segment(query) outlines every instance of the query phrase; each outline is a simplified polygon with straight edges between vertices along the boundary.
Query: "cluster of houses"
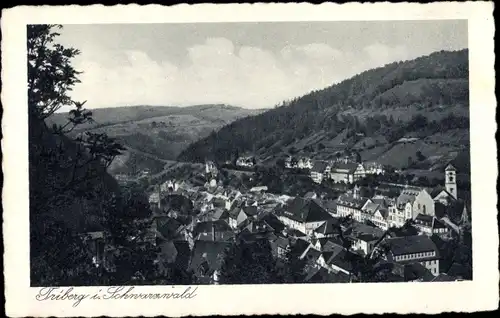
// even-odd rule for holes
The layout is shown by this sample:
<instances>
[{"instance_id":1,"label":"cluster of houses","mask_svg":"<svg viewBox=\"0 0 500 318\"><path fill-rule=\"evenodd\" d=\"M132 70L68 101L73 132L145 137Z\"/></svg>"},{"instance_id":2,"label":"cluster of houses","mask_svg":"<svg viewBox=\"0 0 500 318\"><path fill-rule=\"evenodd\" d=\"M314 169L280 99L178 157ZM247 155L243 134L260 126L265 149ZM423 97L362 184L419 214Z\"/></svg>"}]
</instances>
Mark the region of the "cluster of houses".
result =
<instances>
[{"instance_id":1,"label":"cluster of houses","mask_svg":"<svg viewBox=\"0 0 500 318\"><path fill-rule=\"evenodd\" d=\"M382 165L375 162L358 163L354 162L348 158L326 161L316 160L306 157L295 158L291 156L285 160L285 168L292 169L304 169L309 170L310 176L313 181L317 183L321 183L325 180L329 179L335 182L340 183L352 184L353 183L369 174L383 174L385 171Z\"/></svg>"},{"instance_id":2,"label":"cluster of houses","mask_svg":"<svg viewBox=\"0 0 500 318\"><path fill-rule=\"evenodd\" d=\"M251 167L255 166L256 162L255 158L252 156L241 156L243 157L238 157L236 161L236 166L245 167Z\"/></svg>"},{"instance_id":3,"label":"cluster of houses","mask_svg":"<svg viewBox=\"0 0 500 318\"><path fill-rule=\"evenodd\" d=\"M315 182L320 183L327 179L333 180L334 182L341 183L351 184L355 182L360 179L364 178L367 174L363 165L359 163L343 160L345 161L335 162L319 161L315 162L310 172L311 179Z\"/></svg>"},{"instance_id":4,"label":"cluster of houses","mask_svg":"<svg viewBox=\"0 0 500 318\"><path fill-rule=\"evenodd\" d=\"M279 218L287 227L304 233L304 237L310 241L309 249L302 255L315 259L317 265L331 273L353 274L349 272L350 263L344 260L355 258L351 253L358 255L372 255L380 250L384 246L384 262L391 263L389 267L393 268L395 273L406 273L413 278L403 278L403 280L418 280L431 281L435 279L451 279L446 273L447 269L440 265L440 252L433 240L436 236L443 240L448 240L455 234L459 234L462 226L469 222L468 211L469 207L457 197L456 186L456 170L452 165L448 165L445 170L446 180L444 188L429 189L412 187L405 187L395 200L380 195L370 198L361 197L356 186L353 191L339 197L335 202L336 208L329 209L320 201L297 198L290 202L282 211ZM409 220L418 232L402 236L395 233L393 229L404 227ZM339 239L339 232L351 241L351 249L346 251ZM353 225L349 228L339 227L338 219L350 217ZM455 224L448 214L456 214L456 209L460 209L461 217ZM391 278L398 280L397 275Z\"/></svg>"},{"instance_id":5,"label":"cluster of houses","mask_svg":"<svg viewBox=\"0 0 500 318\"><path fill-rule=\"evenodd\" d=\"M466 219L469 211L467 205L457 197L456 170L452 165L448 165L445 170L445 186L432 189L428 188L403 185L400 194L397 198L388 198L380 195L369 198L360 196L359 188L355 187L352 192L340 196L336 203L338 216L344 216L351 215L356 221L363 222L368 220L385 230L391 227L401 227L409 220L413 220L415 224L422 232L430 235L435 234L447 234L449 227L455 226L446 215L445 211L449 208L459 209Z\"/></svg>"},{"instance_id":6,"label":"cluster of houses","mask_svg":"<svg viewBox=\"0 0 500 318\"><path fill-rule=\"evenodd\" d=\"M460 274L446 275L448 269L440 263L441 253L433 239L437 236L447 241L452 233L461 231L461 224L454 223L448 212L450 207L456 208L457 204L456 169L450 165L446 168L446 181L443 189L432 189L409 187L403 188L399 196L394 199L380 195L369 198L361 196L358 187L334 200L322 198L311 192L302 197L293 197L268 193L266 187L256 187L249 191L223 186L216 181L216 168L207 162L205 172L211 179L203 184L195 184L190 180L169 180L158 186L149 199L153 212L151 228L145 237L158 249L155 261L166 277L177 274L180 270L194 273L198 284L218 284L225 251L237 241L248 243L261 239L268 239L274 257L278 260L285 258L289 250L294 249L306 263L304 282L315 283L351 282L356 274L355 261L380 255L377 265L385 268L387 281L430 281L453 280L460 278ZM338 163L333 170L331 166L327 175L343 174L347 180L353 180L359 165L350 167L345 163ZM410 235L400 235L392 230L406 225L409 219L418 232ZM468 221L468 206L462 203L463 213L461 221Z\"/></svg>"},{"instance_id":7,"label":"cluster of houses","mask_svg":"<svg viewBox=\"0 0 500 318\"><path fill-rule=\"evenodd\" d=\"M305 157L297 158L290 156L285 160L285 167L289 169L310 169L313 167L313 163L311 159L312 158Z\"/></svg>"}]
</instances>

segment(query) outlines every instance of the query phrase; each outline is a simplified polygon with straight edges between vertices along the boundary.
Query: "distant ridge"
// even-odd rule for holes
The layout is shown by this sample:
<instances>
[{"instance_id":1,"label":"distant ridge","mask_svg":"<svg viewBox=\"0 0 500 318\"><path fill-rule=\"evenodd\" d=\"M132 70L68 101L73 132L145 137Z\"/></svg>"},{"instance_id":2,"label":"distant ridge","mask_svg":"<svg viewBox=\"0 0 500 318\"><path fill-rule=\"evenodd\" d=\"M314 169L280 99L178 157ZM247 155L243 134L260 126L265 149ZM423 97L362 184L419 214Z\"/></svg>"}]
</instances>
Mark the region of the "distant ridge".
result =
<instances>
[{"instance_id":1,"label":"distant ridge","mask_svg":"<svg viewBox=\"0 0 500 318\"><path fill-rule=\"evenodd\" d=\"M401 168L416 157L415 153L421 149L425 157L433 157L437 160L447 154L460 152L468 147L469 90L468 49L456 51L440 51L408 61L396 62L364 72L339 83L292 100L255 116L239 119L227 125L216 133L194 143L181 153L178 160L201 162L207 157L214 157L218 160L230 160L238 153L252 152L265 161L280 158L296 153L322 159L334 158L336 154L352 148L356 143L363 160L378 160ZM412 145L395 145L396 140L413 131L422 139L429 138L428 143ZM376 143L361 140L362 136L371 138Z\"/></svg>"},{"instance_id":2,"label":"distant ridge","mask_svg":"<svg viewBox=\"0 0 500 318\"><path fill-rule=\"evenodd\" d=\"M72 134L77 134L85 131L104 132L110 137L114 137L130 150L116 159L110 168L110 173L133 173L145 169L156 171L163 168L165 160L174 160L181 151L191 143L206 136L237 119L261 113L263 110L254 110L223 104L204 104L183 107L171 106L154 106L140 105L92 109L92 116L95 122L91 124L80 125ZM49 118L48 124L56 123L61 124L66 122L67 113L58 113Z\"/></svg>"}]
</instances>

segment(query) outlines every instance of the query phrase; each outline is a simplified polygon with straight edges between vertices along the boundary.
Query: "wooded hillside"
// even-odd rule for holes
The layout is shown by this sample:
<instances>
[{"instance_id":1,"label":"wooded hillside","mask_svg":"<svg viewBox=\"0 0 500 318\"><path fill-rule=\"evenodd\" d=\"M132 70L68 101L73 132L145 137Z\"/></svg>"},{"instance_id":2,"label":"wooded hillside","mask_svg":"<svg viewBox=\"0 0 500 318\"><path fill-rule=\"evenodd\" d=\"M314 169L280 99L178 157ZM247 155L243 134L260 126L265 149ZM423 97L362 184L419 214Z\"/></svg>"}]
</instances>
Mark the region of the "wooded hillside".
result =
<instances>
[{"instance_id":1,"label":"wooded hillside","mask_svg":"<svg viewBox=\"0 0 500 318\"><path fill-rule=\"evenodd\" d=\"M364 160L374 160L394 146L394 142L408 134L419 134L419 138L432 137L436 134L444 135L443 145L449 144L449 151L462 151L463 141L451 136L447 138L447 131L460 129L468 137L469 100L468 79L468 49L454 52L442 51L409 61L394 63L364 72L340 83L281 104L261 114L235 121L207 137L192 144L180 154L179 160L194 161L203 161L207 156L220 160L229 160L242 153L250 152L266 160L300 152L318 157L329 157L354 145L366 137L383 138L387 139L371 148L367 146L358 150L372 150L371 155L364 156ZM409 154L403 158L406 163Z\"/></svg>"}]
</instances>

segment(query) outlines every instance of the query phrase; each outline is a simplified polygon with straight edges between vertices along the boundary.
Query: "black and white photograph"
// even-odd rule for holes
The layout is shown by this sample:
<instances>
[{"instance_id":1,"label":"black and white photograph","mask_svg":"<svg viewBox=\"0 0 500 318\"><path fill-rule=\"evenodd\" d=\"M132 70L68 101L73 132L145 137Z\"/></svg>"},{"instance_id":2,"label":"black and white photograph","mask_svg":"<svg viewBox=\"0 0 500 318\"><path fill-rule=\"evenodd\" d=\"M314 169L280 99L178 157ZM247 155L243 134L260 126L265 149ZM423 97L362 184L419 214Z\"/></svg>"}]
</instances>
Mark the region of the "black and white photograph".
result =
<instances>
[{"instance_id":1,"label":"black and white photograph","mask_svg":"<svg viewBox=\"0 0 500 318\"><path fill-rule=\"evenodd\" d=\"M30 164L31 277L33 286L73 285L344 283L367 282L422 282L472 280L472 219L470 187L469 93L467 21L417 21L173 24L80 25L27 25Z\"/></svg>"},{"instance_id":2,"label":"black and white photograph","mask_svg":"<svg viewBox=\"0 0 500 318\"><path fill-rule=\"evenodd\" d=\"M149 23L27 23L25 27L27 115L27 202L29 216L29 288L41 288L44 299L64 299L63 288L102 286L115 300L133 296L134 291L126 286L173 286L185 292L179 298L191 298L206 285L278 285L407 283L416 286L426 283L459 284L475 280L473 235L484 208L473 211L472 192L485 190L471 172L471 118L483 105L472 104L469 20L447 19L316 21L289 21Z\"/></svg>"}]
</instances>

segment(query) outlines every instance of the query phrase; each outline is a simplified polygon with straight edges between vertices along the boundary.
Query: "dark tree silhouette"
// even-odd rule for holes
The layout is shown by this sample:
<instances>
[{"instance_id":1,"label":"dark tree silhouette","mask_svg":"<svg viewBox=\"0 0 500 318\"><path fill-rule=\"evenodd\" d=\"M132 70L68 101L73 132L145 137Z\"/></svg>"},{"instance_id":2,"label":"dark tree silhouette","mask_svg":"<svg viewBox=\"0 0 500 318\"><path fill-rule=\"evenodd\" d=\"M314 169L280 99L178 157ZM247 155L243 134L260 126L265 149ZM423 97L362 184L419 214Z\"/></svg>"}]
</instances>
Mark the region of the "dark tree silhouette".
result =
<instances>
[{"instance_id":1,"label":"dark tree silhouette","mask_svg":"<svg viewBox=\"0 0 500 318\"><path fill-rule=\"evenodd\" d=\"M101 230L105 214L103 207L108 195L117 189L117 184L106 172L107 167L123 148L112 139L103 134L90 133L70 139L66 134L77 126L92 120L90 111L83 108L85 102L73 101L68 93L78 81L79 72L74 69L71 64L73 58L80 52L73 48L67 48L55 42L61 25L27 25L27 53L28 81L27 85L29 125L30 229L30 249L31 281L32 286L51 285L96 284L99 279L92 261L92 255L84 243L85 232ZM47 127L44 121L62 107L70 107L67 123Z\"/></svg>"},{"instance_id":2,"label":"dark tree silhouette","mask_svg":"<svg viewBox=\"0 0 500 318\"><path fill-rule=\"evenodd\" d=\"M282 266L283 270L280 274L283 283L302 283L305 277L305 273L306 259L299 259L302 253L296 248L291 244L286 251L284 262Z\"/></svg>"},{"instance_id":3,"label":"dark tree silhouette","mask_svg":"<svg viewBox=\"0 0 500 318\"><path fill-rule=\"evenodd\" d=\"M279 282L276 268L276 264L271 252L271 248L269 242L264 239L251 243L238 242L232 245L225 253L220 276L220 284L266 284Z\"/></svg>"}]
</instances>

